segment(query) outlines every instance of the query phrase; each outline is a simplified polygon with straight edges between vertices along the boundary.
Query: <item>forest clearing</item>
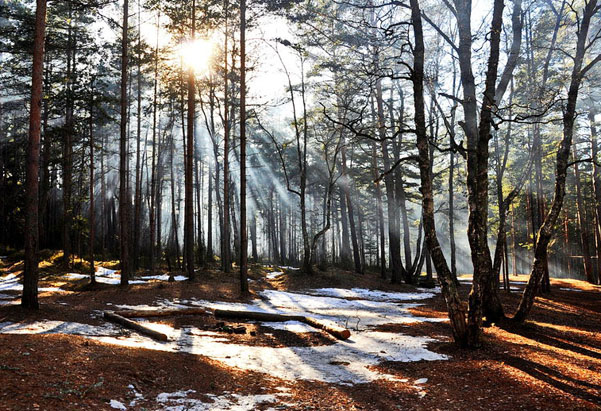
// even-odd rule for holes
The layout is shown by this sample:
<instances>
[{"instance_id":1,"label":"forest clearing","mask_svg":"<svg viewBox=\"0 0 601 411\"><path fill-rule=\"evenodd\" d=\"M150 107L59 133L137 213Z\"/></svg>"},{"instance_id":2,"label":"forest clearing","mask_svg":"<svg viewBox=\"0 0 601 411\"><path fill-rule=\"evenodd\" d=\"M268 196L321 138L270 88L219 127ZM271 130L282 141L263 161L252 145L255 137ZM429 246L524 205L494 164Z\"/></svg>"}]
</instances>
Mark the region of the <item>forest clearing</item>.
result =
<instances>
[{"instance_id":1,"label":"forest clearing","mask_svg":"<svg viewBox=\"0 0 601 411\"><path fill-rule=\"evenodd\" d=\"M0 409L187 410L601 409L601 146L599 140L601 89L601 2L591 0L0 0Z\"/></svg>"},{"instance_id":2,"label":"forest clearing","mask_svg":"<svg viewBox=\"0 0 601 411\"><path fill-rule=\"evenodd\" d=\"M601 337L597 330L601 327L600 287L576 280L553 280L554 293L539 301L530 321L523 326L485 328L483 348L475 352L458 349L453 345L439 288L421 289L401 285L393 286L374 275L359 276L348 272L323 272L319 281L309 281L295 269L252 265L249 276L254 292L248 300L238 298L236 278L213 271L206 272L203 283L168 282L166 277L136 279L126 290L118 286L118 277L112 269L99 269L97 290L86 290L87 277L57 273L43 276L40 286L43 311L25 313L18 307L19 285L5 260L0 277L0 360L3 385L0 391L0 400L4 409L188 409L192 410L311 409L338 410L363 409L413 409L436 408L488 409L494 400L496 409L515 409L517 403L528 409L593 409L601 404ZM309 314L330 320L350 329L351 337L344 341L296 321L276 323L216 318L210 314L172 315L138 319L141 324L168 335L168 341L158 341L101 319L103 310L130 310L161 311L194 307ZM527 276L516 276L511 278L512 293L501 293L504 305L515 306ZM463 293L468 291L471 278L461 277Z\"/></svg>"}]
</instances>

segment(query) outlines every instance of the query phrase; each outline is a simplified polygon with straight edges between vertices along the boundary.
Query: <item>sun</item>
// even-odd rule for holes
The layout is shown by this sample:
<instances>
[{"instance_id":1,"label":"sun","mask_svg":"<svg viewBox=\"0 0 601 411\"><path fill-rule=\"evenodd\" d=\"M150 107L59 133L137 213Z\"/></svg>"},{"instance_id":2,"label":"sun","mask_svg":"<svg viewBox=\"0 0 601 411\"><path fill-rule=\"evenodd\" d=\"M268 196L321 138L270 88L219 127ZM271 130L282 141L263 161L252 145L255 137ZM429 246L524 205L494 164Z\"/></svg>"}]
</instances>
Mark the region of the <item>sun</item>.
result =
<instances>
[{"instance_id":1,"label":"sun","mask_svg":"<svg viewBox=\"0 0 601 411\"><path fill-rule=\"evenodd\" d=\"M203 74L209 71L214 50L214 44L211 40L205 39L195 39L195 40L182 43L179 49L179 55L185 67L189 69L193 69L197 74Z\"/></svg>"}]
</instances>

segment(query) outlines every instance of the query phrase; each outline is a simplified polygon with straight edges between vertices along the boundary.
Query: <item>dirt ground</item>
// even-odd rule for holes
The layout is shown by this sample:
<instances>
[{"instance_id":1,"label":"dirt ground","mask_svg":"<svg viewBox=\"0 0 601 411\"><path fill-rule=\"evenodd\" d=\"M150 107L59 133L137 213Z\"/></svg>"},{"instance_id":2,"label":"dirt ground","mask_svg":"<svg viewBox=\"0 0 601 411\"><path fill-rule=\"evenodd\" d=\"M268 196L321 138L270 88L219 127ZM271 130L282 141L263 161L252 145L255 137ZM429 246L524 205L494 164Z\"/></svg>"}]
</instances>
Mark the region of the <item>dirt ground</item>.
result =
<instances>
[{"instance_id":1,"label":"dirt ground","mask_svg":"<svg viewBox=\"0 0 601 411\"><path fill-rule=\"evenodd\" d=\"M113 399L126 403L134 397L127 387L131 385L145 397L133 409L161 409L154 400L159 393L193 389L191 397L209 401L207 394L220 395L225 392L244 394L268 394L284 387L292 395L286 398L292 405L279 404L278 409L329 410L460 409L464 410L565 409L601 409L601 290L578 280L552 280L553 292L538 298L529 321L520 327L510 324L485 328L483 348L476 350L461 350L452 343L448 323L440 322L380 326L383 331L433 337L439 341L428 345L430 350L451 356L447 361L388 362L377 366L397 376L399 381L382 380L351 386L305 381L291 382L255 372L238 370L202 356L114 346L73 335L0 335L0 409L12 410L39 409L49 410L110 409L109 402ZM90 311L106 309L106 304L151 304L159 298L174 299L196 298L225 301L238 301L236 274L226 275L216 271L205 271L197 283L180 282L176 283L154 282L122 288L110 285L99 286L96 290L84 291L85 279L73 286L71 291L41 294L41 311L29 312L15 306L0 306L0 323L46 319L96 324L103 320L90 318ZM266 280L264 268L256 267L251 271L251 287L255 293L263 289L296 289L324 287L358 287L392 291L411 291L411 287L391 284L374 274L356 275L344 272L329 272L310 277L291 271L273 280ZM282 330L266 332L256 325L229 322L221 324L213 318L167 318L159 320L172 325L191 324L201 328L220 331L223 327L247 327L244 336L223 333L228 339L248 345L295 346L334 344L335 340L325 334L297 334ZM412 310L417 316L446 317L444 302L438 294ZM519 292L500 292L507 313L511 313L519 301ZM416 390L412 380L428 378L422 390ZM49 276L42 285L57 285L57 277ZM469 291L469 285L461 286L464 297Z\"/></svg>"}]
</instances>

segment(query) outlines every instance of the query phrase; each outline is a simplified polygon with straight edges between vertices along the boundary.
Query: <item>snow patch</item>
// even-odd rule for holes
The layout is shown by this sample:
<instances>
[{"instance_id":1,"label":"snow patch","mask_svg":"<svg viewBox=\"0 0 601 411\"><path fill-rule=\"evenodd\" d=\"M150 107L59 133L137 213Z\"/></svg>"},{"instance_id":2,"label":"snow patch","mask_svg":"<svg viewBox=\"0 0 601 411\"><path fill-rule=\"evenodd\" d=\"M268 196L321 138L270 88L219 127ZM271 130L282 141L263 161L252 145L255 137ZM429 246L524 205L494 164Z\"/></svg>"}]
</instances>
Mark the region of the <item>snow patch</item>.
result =
<instances>
[{"instance_id":1,"label":"snow patch","mask_svg":"<svg viewBox=\"0 0 601 411\"><path fill-rule=\"evenodd\" d=\"M412 316L409 309L420 304L400 302L402 298L413 298L412 293L396 293L394 302L372 301L384 298L381 294L363 293L365 299L347 300L342 298L269 290L261 292L261 298L247 304L240 303L212 302L201 300L162 300L153 306L117 306L123 309L150 309L171 308L194 305L209 308L237 309L311 316L326 321L335 322L352 330L350 339L328 345L305 347L281 347L253 346L231 343L220 334L188 326L175 329L168 325L148 321L144 321L145 326L166 334L170 340L166 342L158 342L133 332L123 335L123 331L110 323L101 326L53 321L48 321L26 324L0 323L0 333L60 333L75 334L116 345L173 352L184 352L208 357L239 369L261 372L292 381L299 380L312 380L349 385L382 379L395 380L396 376L382 373L372 367L384 361L406 362L424 360L446 360L446 356L428 350L425 345L436 340L426 337L417 337L395 333L374 331L373 327L380 325L445 320ZM308 326L297 322L277 323L268 322L261 325L297 332L308 332ZM210 410L221 405L210 403ZM174 403L174 407L191 405ZM242 402L240 398L233 398L237 404ZM169 399L169 393L160 398Z\"/></svg>"},{"instance_id":2,"label":"snow patch","mask_svg":"<svg viewBox=\"0 0 601 411\"><path fill-rule=\"evenodd\" d=\"M260 325L276 330L283 330L298 333L314 333L321 332L316 329L304 323L297 321L288 321L284 322L265 322Z\"/></svg>"},{"instance_id":3,"label":"snow patch","mask_svg":"<svg viewBox=\"0 0 601 411\"><path fill-rule=\"evenodd\" d=\"M12 273L0 278L0 291L23 291L23 285L19 281L19 277ZM40 292L52 292L59 291L62 289L55 287L39 287L38 290Z\"/></svg>"},{"instance_id":4,"label":"snow patch","mask_svg":"<svg viewBox=\"0 0 601 411\"><path fill-rule=\"evenodd\" d=\"M209 410L214 411L228 410L233 411L243 411L256 409L267 404L282 404L278 397L288 395L283 393L251 395L242 395L231 393L224 393L220 395L206 394L210 401L206 402L196 399L188 398L188 394L196 392L192 389L187 391L181 391L173 393L162 393L157 396L157 402L161 404L163 410L170 411L182 411L186 410L195 411Z\"/></svg>"},{"instance_id":5,"label":"snow patch","mask_svg":"<svg viewBox=\"0 0 601 411\"><path fill-rule=\"evenodd\" d=\"M89 337L118 336L123 335L123 329L115 326L110 323L107 323L100 326L71 322L54 321L47 320L43 321L38 321L30 323L18 323L4 322L0 323L0 333L5 334L67 334L84 336Z\"/></svg>"},{"instance_id":6,"label":"snow patch","mask_svg":"<svg viewBox=\"0 0 601 411\"><path fill-rule=\"evenodd\" d=\"M429 299L435 296L435 294L431 292L416 292L412 293L394 292L386 292L382 291L357 288L348 289L334 288L319 288L321 289L310 290L309 294L313 295L343 298L351 298L364 299L381 302L415 300Z\"/></svg>"},{"instance_id":7,"label":"snow patch","mask_svg":"<svg viewBox=\"0 0 601 411\"><path fill-rule=\"evenodd\" d=\"M162 275L144 276L140 277L141 279L146 281L149 280L156 280L167 281L169 280L169 276L168 274L164 274ZM187 277L180 275L176 275L178 276L174 276L174 280L178 282L187 280Z\"/></svg>"},{"instance_id":8,"label":"snow patch","mask_svg":"<svg viewBox=\"0 0 601 411\"><path fill-rule=\"evenodd\" d=\"M269 280L273 280L280 276L284 274L284 272L280 271L277 271L266 274L266 278Z\"/></svg>"},{"instance_id":9,"label":"snow patch","mask_svg":"<svg viewBox=\"0 0 601 411\"><path fill-rule=\"evenodd\" d=\"M121 410L127 410L126 406L122 403L116 400L110 400L110 404L111 408Z\"/></svg>"}]
</instances>

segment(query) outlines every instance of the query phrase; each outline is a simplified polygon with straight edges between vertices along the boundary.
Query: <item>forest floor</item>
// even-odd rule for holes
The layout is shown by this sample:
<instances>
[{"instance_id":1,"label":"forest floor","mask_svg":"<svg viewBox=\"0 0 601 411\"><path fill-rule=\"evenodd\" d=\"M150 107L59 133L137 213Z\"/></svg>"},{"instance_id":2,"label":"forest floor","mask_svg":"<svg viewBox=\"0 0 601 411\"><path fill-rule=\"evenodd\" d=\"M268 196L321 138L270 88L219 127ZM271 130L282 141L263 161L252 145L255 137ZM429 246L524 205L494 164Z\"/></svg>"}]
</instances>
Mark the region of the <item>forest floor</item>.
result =
<instances>
[{"instance_id":1,"label":"forest floor","mask_svg":"<svg viewBox=\"0 0 601 411\"><path fill-rule=\"evenodd\" d=\"M477 351L458 349L452 342L444 304L439 292L402 285L392 285L374 273L361 275L332 270L308 277L288 268L253 266L250 273L252 297L243 301L238 296L237 273L226 274L213 270L203 271L197 284L184 281L167 282L167 276L139 278L127 288L119 288L114 265L106 264L97 273L101 284L89 291L86 275L67 274L49 262L42 271L39 312L23 311L17 304L22 263L0 258L0 409L62 409L202 410L209 409L379 410L400 409L601 409L601 288L577 280L552 280L552 293L537 298L531 317L524 325L494 325L484 330L483 347ZM299 323L261 323L222 321L210 316L167 317L141 322L170 335L170 342L157 342L103 321L100 315L103 310L180 308L194 306L292 313L302 312L335 321L351 330L351 338L344 342ZM511 277L512 293L500 292L507 313L516 308L526 276ZM469 277L463 277L462 295L469 293ZM243 335L231 332L243 327Z\"/></svg>"}]
</instances>

